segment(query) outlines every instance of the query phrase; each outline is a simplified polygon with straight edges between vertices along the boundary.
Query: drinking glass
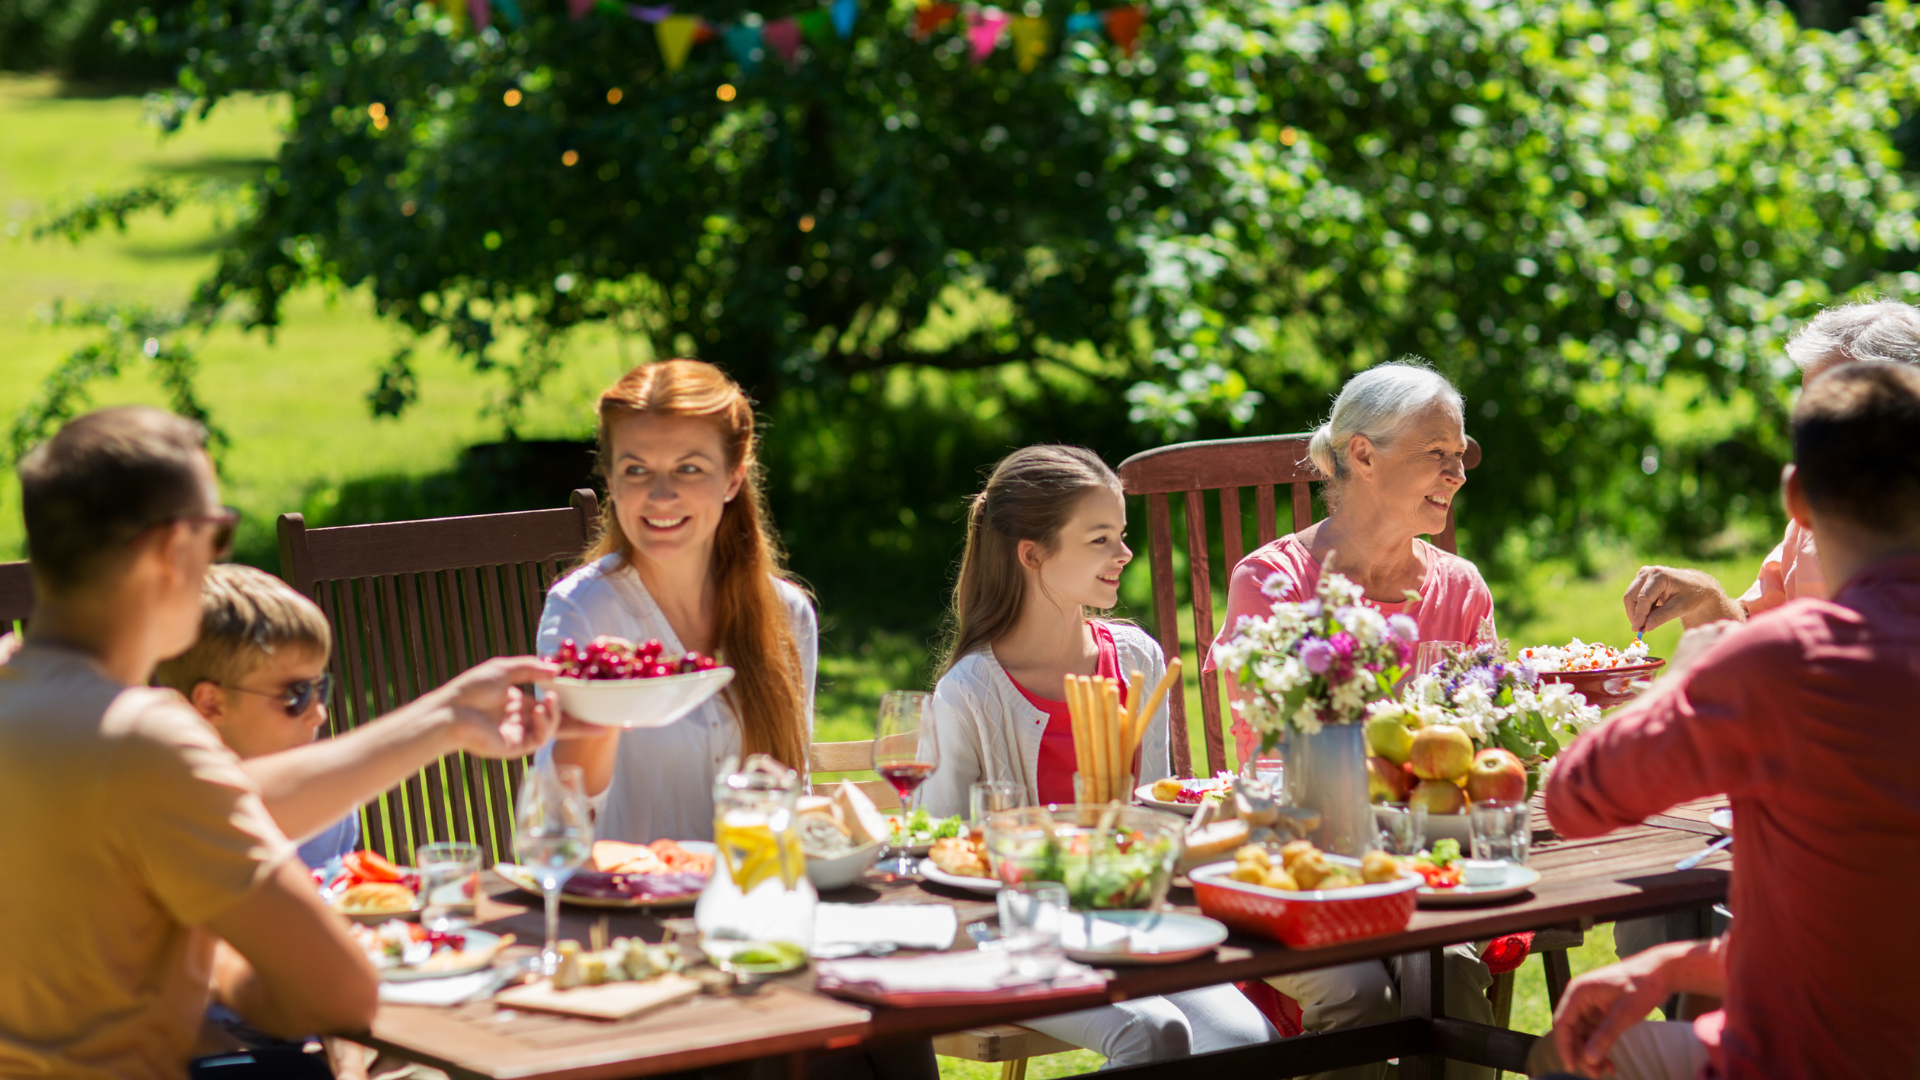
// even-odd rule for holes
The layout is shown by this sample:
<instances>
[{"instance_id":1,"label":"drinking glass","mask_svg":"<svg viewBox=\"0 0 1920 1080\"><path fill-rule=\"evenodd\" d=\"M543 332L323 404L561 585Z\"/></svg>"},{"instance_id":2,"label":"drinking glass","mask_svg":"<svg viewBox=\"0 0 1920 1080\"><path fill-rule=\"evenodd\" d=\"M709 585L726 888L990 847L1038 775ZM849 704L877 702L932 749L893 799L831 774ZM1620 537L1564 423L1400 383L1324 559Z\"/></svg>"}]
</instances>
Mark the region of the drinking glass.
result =
<instances>
[{"instance_id":1,"label":"drinking glass","mask_svg":"<svg viewBox=\"0 0 1920 1080\"><path fill-rule=\"evenodd\" d=\"M1375 818L1380 830L1380 847L1387 853L1398 856L1413 856L1424 848L1426 836L1427 812L1425 806L1401 802L1375 804L1374 809Z\"/></svg>"},{"instance_id":2,"label":"drinking glass","mask_svg":"<svg viewBox=\"0 0 1920 1080\"><path fill-rule=\"evenodd\" d=\"M1069 915L1069 902L1066 886L1060 882L1029 880L1003 886L997 894L1002 947L1007 954L1012 973L1024 979L1052 980L1065 958L1060 940L1062 928Z\"/></svg>"},{"instance_id":3,"label":"drinking glass","mask_svg":"<svg viewBox=\"0 0 1920 1080\"><path fill-rule=\"evenodd\" d=\"M1502 860L1518 865L1527 863L1530 845L1530 810L1527 802L1491 800L1470 805L1469 822L1472 858L1484 860Z\"/></svg>"},{"instance_id":4,"label":"drinking glass","mask_svg":"<svg viewBox=\"0 0 1920 1080\"><path fill-rule=\"evenodd\" d=\"M914 792L937 769L938 759L935 729L932 714L932 694L914 691L888 691L881 699L873 749L873 768L899 792L902 818L911 816ZM876 869L889 881L917 874L917 865L910 852L911 840L909 835L895 858L882 863Z\"/></svg>"},{"instance_id":5,"label":"drinking glass","mask_svg":"<svg viewBox=\"0 0 1920 1080\"><path fill-rule=\"evenodd\" d=\"M591 806L585 793L583 773L579 766L557 765L550 759L526 771L516 806L515 847L518 859L540 880L545 900L545 945L538 962L540 973L552 977L560 963L557 949L560 888L588 860L593 840Z\"/></svg>"},{"instance_id":6,"label":"drinking glass","mask_svg":"<svg viewBox=\"0 0 1920 1080\"><path fill-rule=\"evenodd\" d=\"M1275 756L1257 757L1253 763L1253 771L1255 779L1266 786L1269 793L1277 799L1284 801L1285 795L1284 779L1285 775L1285 764L1282 758Z\"/></svg>"},{"instance_id":7,"label":"drinking glass","mask_svg":"<svg viewBox=\"0 0 1920 1080\"><path fill-rule=\"evenodd\" d=\"M477 845L465 842L438 842L421 845L416 849L416 865L421 881L420 890L423 906L421 917L422 925L435 930L453 930L472 923L475 913L482 853Z\"/></svg>"},{"instance_id":8,"label":"drinking glass","mask_svg":"<svg viewBox=\"0 0 1920 1080\"><path fill-rule=\"evenodd\" d=\"M975 827L984 828L984 824L991 815L1004 811L1020 808L1024 802L1024 786L1018 782L1002 780L976 781L969 789L969 822Z\"/></svg>"},{"instance_id":9,"label":"drinking glass","mask_svg":"<svg viewBox=\"0 0 1920 1080\"><path fill-rule=\"evenodd\" d=\"M1418 643L1415 662L1412 674L1416 676L1427 673L1432 667L1444 661L1450 660L1461 654L1466 648L1465 642L1441 640L1423 640Z\"/></svg>"}]
</instances>

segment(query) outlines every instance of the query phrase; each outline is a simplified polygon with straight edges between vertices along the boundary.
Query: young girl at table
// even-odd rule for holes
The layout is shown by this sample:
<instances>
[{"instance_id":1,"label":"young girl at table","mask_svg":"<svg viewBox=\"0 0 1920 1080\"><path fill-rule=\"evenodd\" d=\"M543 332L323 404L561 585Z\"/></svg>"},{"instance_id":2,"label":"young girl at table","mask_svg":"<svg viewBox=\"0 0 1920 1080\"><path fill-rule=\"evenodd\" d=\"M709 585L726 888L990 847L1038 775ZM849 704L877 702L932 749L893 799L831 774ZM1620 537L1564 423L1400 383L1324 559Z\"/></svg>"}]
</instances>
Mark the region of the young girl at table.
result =
<instances>
[{"instance_id":1,"label":"young girl at table","mask_svg":"<svg viewBox=\"0 0 1920 1080\"><path fill-rule=\"evenodd\" d=\"M1126 513L1119 480L1096 454L1074 446L1036 446L1017 451L1000 462L970 509L967 543L954 596L952 645L934 696L941 765L925 787L925 806L936 815L966 813L970 785L981 780L1012 780L1024 785L1027 804L1072 803L1076 753L1062 686L1068 674L1113 677L1123 685L1136 669L1154 686L1166 668L1159 646L1136 626L1088 616L1116 605L1121 572L1133 556L1124 540ZM1223 985L1030 1021L1028 1027L1104 1054L1110 1066L1141 1064L1264 1041L1278 1034L1236 987ZM1168 711L1164 705L1148 722L1137 767L1141 783L1168 775Z\"/></svg>"},{"instance_id":2,"label":"young girl at table","mask_svg":"<svg viewBox=\"0 0 1920 1080\"><path fill-rule=\"evenodd\" d=\"M598 461L608 492L600 536L580 567L549 591L538 634L539 653L552 656L566 638L584 645L600 634L660 643L668 656L691 651L718 657L736 671L730 687L672 725L654 729L592 729L577 723L547 751L555 760L581 766L597 810L596 835L630 842L712 838L714 776L728 758L763 752L804 773L807 765L817 653L817 621L809 595L786 577L763 497L752 406L740 387L710 363L671 359L635 367L599 399Z\"/></svg>"}]
</instances>

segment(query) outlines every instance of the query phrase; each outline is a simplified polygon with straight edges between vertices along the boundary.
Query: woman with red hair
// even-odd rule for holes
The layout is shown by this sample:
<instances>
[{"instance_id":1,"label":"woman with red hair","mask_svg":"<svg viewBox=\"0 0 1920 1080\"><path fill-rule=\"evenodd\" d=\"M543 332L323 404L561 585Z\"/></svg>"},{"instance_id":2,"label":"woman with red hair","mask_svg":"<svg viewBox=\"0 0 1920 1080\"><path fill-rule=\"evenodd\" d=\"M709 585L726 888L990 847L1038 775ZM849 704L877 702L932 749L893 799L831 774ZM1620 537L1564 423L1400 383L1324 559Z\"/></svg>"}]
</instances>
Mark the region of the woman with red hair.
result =
<instances>
[{"instance_id":1,"label":"woman with red hair","mask_svg":"<svg viewBox=\"0 0 1920 1080\"><path fill-rule=\"evenodd\" d=\"M578 723L549 751L558 762L581 766L598 811L596 835L641 844L656 839L712 839L712 780L727 758L766 752L796 770L806 771L817 655L817 619L808 593L787 578L764 502L752 404L738 385L711 364L682 358L637 366L600 396L597 464L608 490L599 537L579 567L550 590L538 631L539 652L551 656L567 638L583 644L600 635L661 642L667 655L691 651L717 657L737 672L730 688L673 725L656 729L593 729Z\"/></svg>"}]
</instances>

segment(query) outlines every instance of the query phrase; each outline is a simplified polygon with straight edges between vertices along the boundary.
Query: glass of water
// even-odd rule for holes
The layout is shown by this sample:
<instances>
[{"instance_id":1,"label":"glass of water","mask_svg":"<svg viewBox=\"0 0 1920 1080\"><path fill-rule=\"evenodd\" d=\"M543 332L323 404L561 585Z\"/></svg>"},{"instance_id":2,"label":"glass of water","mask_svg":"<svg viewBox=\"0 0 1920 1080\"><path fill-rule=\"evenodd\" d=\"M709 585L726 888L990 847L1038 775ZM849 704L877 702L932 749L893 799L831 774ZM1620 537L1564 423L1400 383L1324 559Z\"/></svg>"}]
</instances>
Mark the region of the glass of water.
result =
<instances>
[{"instance_id":1,"label":"glass of water","mask_svg":"<svg viewBox=\"0 0 1920 1080\"><path fill-rule=\"evenodd\" d=\"M1045 881L1025 881L1003 886L997 894L1002 942L1013 974L1024 979L1047 981L1055 976L1064 960L1061 932L1069 911L1068 895L1064 883Z\"/></svg>"},{"instance_id":2,"label":"glass of water","mask_svg":"<svg viewBox=\"0 0 1920 1080\"><path fill-rule=\"evenodd\" d=\"M1255 759L1253 763L1253 774L1256 780L1265 785L1268 791L1276 800L1285 801L1285 762L1280 756L1263 756Z\"/></svg>"},{"instance_id":3,"label":"glass of water","mask_svg":"<svg viewBox=\"0 0 1920 1080\"><path fill-rule=\"evenodd\" d=\"M1024 786L1018 782L1003 780L991 780L972 783L969 790L969 823L976 828L984 828L984 824L993 814L1020 808L1024 803Z\"/></svg>"},{"instance_id":4,"label":"glass of water","mask_svg":"<svg viewBox=\"0 0 1920 1080\"><path fill-rule=\"evenodd\" d=\"M1469 822L1472 858L1484 860L1501 860L1523 866L1528 860L1530 842L1530 808L1525 801L1487 801L1471 804Z\"/></svg>"},{"instance_id":5,"label":"glass of water","mask_svg":"<svg viewBox=\"0 0 1920 1080\"><path fill-rule=\"evenodd\" d=\"M1424 848L1426 839L1427 809L1422 805L1399 802L1378 804L1373 807L1376 822L1380 831L1379 843L1382 850L1397 856L1413 856Z\"/></svg>"},{"instance_id":6,"label":"glass of water","mask_svg":"<svg viewBox=\"0 0 1920 1080\"><path fill-rule=\"evenodd\" d=\"M482 854L478 845L465 842L440 842L421 845L416 850L416 865L420 878L420 891L423 907L421 916L422 924L430 929L453 930L472 923L475 914Z\"/></svg>"},{"instance_id":7,"label":"glass of water","mask_svg":"<svg viewBox=\"0 0 1920 1080\"><path fill-rule=\"evenodd\" d=\"M571 765L556 765L551 758L526 771L516 806L515 848L518 860L540 880L545 898L545 946L539 961L541 975L552 976L560 963L557 949L560 888L589 857L593 840L591 808L584 790L582 768Z\"/></svg>"}]
</instances>

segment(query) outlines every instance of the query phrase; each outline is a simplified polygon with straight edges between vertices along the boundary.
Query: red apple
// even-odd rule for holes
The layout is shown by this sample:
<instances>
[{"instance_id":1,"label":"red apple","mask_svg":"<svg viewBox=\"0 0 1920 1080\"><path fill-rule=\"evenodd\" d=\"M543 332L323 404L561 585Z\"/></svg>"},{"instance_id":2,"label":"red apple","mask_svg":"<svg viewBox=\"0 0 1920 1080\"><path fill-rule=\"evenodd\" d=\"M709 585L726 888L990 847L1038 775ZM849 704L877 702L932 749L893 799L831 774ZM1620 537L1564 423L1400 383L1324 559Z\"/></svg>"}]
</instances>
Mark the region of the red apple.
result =
<instances>
[{"instance_id":1,"label":"red apple","mask_svg":"<svg viewBox=\"0 0 1920 1080\"><path fill-rule=\"evenodd\" d=\"M1467 796L1458 784L1448 780L1425 779L1420 782L1410 795L1409 801L1412 805L1423 806L1429 815L1457 815L1465 812L1467 808Z\"/></svg>"},{"instance_id":2,"label":"red apple","mask_svg":"<svg viewBox=\"0 0 1920 1080\"><path fill-rule=\"evenodd\" d=\"M1374 802L1405 802L1408 796L1410 785L1410 779L1401 767L1386 759L1378 756L1369 756L1366 762L1370 800Z\"/></svg>"},{"instance_id":3,"label":"red apple","mask_svg":"<svg viewBox=\"0 0 1920 1080\"><path fill-rule=\"evenodd\" d=\"M1475 803L1498 800L1509 801L1524 801L1527 796L1527 780L1524 765L1512 752L1499 748L1487 748L1475 755L1466 785L1466 794Z\"/></svg>"},{"instance_id":4,"label":"red apple","mask_svg":"<svg viewBox=\"0 0 1920 1080\"><path fill-rule=\"evenodd\" d=\"M1472 766L1474 753L1471 739L1462 728L1452 725L1435 725L1415 731L1409 762L1415 773L1423 780L1454 780L1466 774Z\"/></svg>"}]
</instances>

